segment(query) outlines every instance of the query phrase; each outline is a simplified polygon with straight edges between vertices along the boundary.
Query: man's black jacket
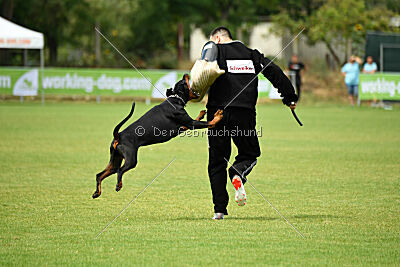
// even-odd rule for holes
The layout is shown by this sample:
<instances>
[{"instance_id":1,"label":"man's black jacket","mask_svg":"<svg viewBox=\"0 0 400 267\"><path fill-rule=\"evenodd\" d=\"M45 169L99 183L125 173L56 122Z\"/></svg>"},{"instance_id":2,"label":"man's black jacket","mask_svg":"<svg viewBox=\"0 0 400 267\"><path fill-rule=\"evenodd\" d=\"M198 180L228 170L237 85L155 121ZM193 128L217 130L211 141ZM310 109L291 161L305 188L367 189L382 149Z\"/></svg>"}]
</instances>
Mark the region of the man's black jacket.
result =
<instances>
[{"instance_id":1,"label":"man's black jacket","mask_svg":"<svg viewBox=\"0 0 400 267\"><path fill-rule=\"evenodd\" d=\"M261 72L272 84L276 88L283 98L283 103L289 105L292 101L297 102L297 96L293 87L290 81L278 66L273 63L257 50L250 49L239 41L232 41L232 42L221 44L217 44L218 52L217 62L220 68L225 70L225 74L221 75L213 84L209 90L207 108L218 107L225 107L228 103L230 107L240 107L249 108L255 110L258 94L258 80L257 78L243 90L243 89L249 82L264 66L269 65Z\"/></svg>"}]
</instances>

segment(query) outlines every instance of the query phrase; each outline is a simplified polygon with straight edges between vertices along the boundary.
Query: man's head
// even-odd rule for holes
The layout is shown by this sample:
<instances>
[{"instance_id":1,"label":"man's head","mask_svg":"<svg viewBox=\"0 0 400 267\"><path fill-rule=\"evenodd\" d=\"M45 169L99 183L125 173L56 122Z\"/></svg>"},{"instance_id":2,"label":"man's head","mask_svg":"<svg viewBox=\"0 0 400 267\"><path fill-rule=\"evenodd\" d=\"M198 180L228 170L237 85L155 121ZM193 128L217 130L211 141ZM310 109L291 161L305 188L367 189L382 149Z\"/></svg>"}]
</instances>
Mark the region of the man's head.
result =
<instances>
[{"instance_id":1,"label":"man's head","mask_svg":"<svg viewBox=\"0 0 400 267\"><path fill-rule=\"evenodd\" d=\"M232 36L228 28L227 28L223 26L220 26L211 31L210 36L210 41L212 41L217 44L227 43L228 42L232 41Z\"/></svg>"},{"instance_id":2,"label":"man's head","mask_svg":"<svg viewBox=\"0 0 400 267\"><path fill-rule=\"evenodd\" d=\"M195 99L199 97L199 95L195 94L190 88L189 80L189 76L188 74L184 74L183 78L175 84L174 88L167 89L166 94L167 98L168 97L172 95L177 95L183 99L186 104L190 99Z\"/></svg>"},{"instance_id":3,"label":"man's head","mask_svg":"<svg viewBox=\"0 0 400 267\"><path fill-rule=\"evenodd\" d=\"M372 64L373 63L373 59L372 56L368 56L367 58L367 62L368 64Z\"/></svg>"},{"instance_id":4,"label":"man's head","mask_svg":"<svg viewBox=\"0 0 400 267\"><path fill-rule=\"evenodd\" d=\"M351 63L354 63L355 61L355 56L353 55L351 55L349 59L350 64Z\"/></svg>"},{"instance_id":5,"label":"man's head","mask_svg":"<svg viewBox=\"0 0 400 267\"><path fill-rule=\"evenodd\" d=\"M295 54L293 54L291 58L291 61L294 63L298 63L298 56Z\"/></svg>"}]
</instances>

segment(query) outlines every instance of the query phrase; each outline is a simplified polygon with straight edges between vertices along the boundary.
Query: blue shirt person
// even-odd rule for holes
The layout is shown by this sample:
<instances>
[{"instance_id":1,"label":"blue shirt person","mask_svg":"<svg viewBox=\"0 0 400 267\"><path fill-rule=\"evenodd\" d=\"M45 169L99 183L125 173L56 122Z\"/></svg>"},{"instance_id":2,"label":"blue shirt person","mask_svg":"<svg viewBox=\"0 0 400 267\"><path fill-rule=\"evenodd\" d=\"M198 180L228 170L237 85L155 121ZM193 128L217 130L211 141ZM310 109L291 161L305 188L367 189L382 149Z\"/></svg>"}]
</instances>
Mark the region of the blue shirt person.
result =
<instances>
[{"instance_id":1,"label":"blue shirt person","mask_svg":"<svg viewBox=\"0 0 400 267\"><path fill-rule=\"evenodd\" d=\"M367 58L367 62L363 65L363 70L361 71L365 74L374 74L377 70L377 65L373 60L372 56L368 56ZM375 96L374 94L374 98L371 103L370 101L370 106L375 107L379 107L383 106L383 102L378 103L376 94Z\"/></svg>"},{"instance_id":2,"label":"blue shirt person","mask_svg":"<svg viewBox=\"0 0 400 267\"><path fill-rule=\"evenodd\" d=\"M358 95L359 73L360 72L359 68L361 63L362 62L360 58L352 55L349 59L349 63L348 61L342 68L341 71L343 76L345 76L345 83L347 87L349 96L349 100L351 105L354 106L354 96Z\"/></svg>"},{"instance_id":3,"label":"blue shirt person","mask_svg":"<svg viewBox=\"0 0 400 267\"><path fill-rule=\"evenodd\" d=\"M377 65L373 60L372 56L368 56L367 58L367 62L365 63L363 67L363 71L361 72L365 73L372 74L376 72L377 70Z\"/></svg>"},{"instance_id":4,"label":"blue shirt person","mask_svg":"<svg viewBox=\"0 0 400 267\"><path fill-rule=\"evenodd\" d=\"M358 85L359 83L359 65L358 63L354 61L353 63L349 62L344 65L341 70L342 73L344 73L346 86L347 85Z\"/></svg>"}]
</instances>

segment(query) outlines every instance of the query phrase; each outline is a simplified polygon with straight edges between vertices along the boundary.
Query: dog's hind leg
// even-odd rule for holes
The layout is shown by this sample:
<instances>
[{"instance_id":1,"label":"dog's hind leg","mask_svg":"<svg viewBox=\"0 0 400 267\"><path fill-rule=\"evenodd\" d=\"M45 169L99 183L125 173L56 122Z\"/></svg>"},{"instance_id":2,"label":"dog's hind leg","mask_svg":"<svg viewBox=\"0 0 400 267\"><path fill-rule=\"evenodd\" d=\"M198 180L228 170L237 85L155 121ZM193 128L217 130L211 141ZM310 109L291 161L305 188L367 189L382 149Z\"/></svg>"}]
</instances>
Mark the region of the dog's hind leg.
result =
<instances>
[{"instance_id":1,"label":"dog's hind leg","mask_svg":"<svg viewBox=\"0 0 400 267\"><path fill-rule=\"evenodd\" d=\"M109 163L106 167L104 171L101 172L96 175L96 190L93 194L92 197L95 198L99 197L101 194L101 184L102 180L111 175L112 173L113 175L113 167L111 163Z\"/></svg>"},{"instance_id":2,"label":"dog's hind leg","mask_svg":"<svg viewBox=\"0 0 400 267\"><path fill-rule=\"evenodd\" d=\"M104 179L113 174L117 173L118 170L121 164L123 159L120 155L116 155L111 159L109 164L106 166L105 170L101 172L96 175L96 190L92 196L94 198L96 198L100 196L101 194L101 184Z\"/></svg>"},{"instance_id":3,"label":"dog's hind leg","mask_svg":"<svg viewBox=\"0 0 400 267\"><path fill-rule=\"evenodd\" d=\"M132 151L128 153L124 153L125 159L124 165L118 170L117 179L116 192L120 191L122 187L122 177L125 172L131 169L136 167L137 163L137 157L138 149L136 148Z\"/></svg>"}]
</instances>

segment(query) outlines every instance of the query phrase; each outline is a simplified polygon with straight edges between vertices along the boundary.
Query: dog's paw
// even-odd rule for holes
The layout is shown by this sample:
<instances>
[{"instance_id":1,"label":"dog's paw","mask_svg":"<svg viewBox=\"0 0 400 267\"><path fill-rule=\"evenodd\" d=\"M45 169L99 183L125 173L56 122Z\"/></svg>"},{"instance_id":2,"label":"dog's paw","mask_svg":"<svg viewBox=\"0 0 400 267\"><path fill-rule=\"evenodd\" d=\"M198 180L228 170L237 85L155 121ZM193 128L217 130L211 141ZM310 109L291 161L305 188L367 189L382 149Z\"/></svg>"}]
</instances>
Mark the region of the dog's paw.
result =
<instances>
[{"instance_id":1,"label":"dog's paw","mask_svg":"<svg viewBox=\"0 0 400 267\"><path fill-rule=\"evenodd\" d=\"M122 182L121 182L117 184L115 189L117 192L121 190L122 186Z\"/></svg>"},{"instance_id":2,"label":"dog's paw","mask_svg":"<svg viewBox=\"0 0 400 267\"><path fill-rule=\"evenodd\" d=\"M206 114L207 113L206 110L201 110L198 117L199 117L200 120L202 120Z\"/></svg>"},{"instance_id":3,"label":"dog's paw","mask_svg":"<svg viewBox=\"0 0 400 267\"><path fill-rule=\"evenodd\" d=\"M93 193L92 198L94 199L100 196L102 194L100 193L96 191L96 192Z\"/></svg>"}]
</instances>

